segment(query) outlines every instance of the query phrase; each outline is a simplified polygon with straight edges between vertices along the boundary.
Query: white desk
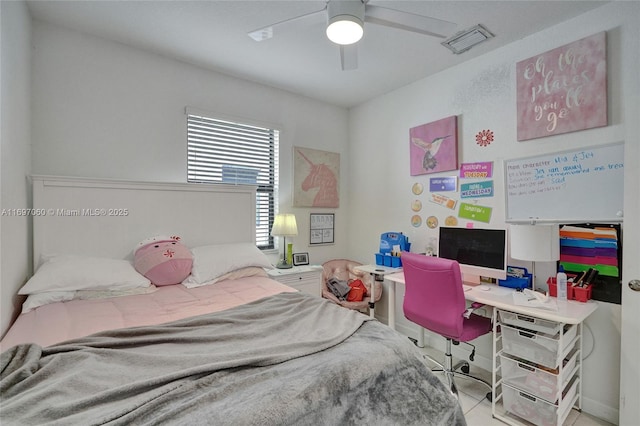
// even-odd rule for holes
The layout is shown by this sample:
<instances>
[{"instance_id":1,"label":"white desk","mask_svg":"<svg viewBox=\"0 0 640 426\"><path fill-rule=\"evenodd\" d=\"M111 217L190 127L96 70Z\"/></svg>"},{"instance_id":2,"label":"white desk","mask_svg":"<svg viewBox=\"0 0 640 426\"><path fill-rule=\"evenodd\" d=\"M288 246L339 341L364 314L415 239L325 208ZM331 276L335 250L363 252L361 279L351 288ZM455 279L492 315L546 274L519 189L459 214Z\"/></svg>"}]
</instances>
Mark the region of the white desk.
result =
<instances>
[{"instance_id":1,"label":"white desk","mask_svg":"<svg viewBox=\"0 0 640 426\"><path fill-rule=\"evenodd\" d=\"M491 284L487 286L494 286L497 288L487 291L483 291L477 285L468 291L465 291L465 299L472 302L476 302L517 313L531 316L556 322L560 322L570 324L578 324L582 322L597 309L597 304L592 301L585 303L574 301L557 301L558 309L557 311L546 309L517 305L513 302L513 298L512 294L515 290ZM394 273L396 274L386 275L385 279L397 283L405 284L404 273Z\"/></svg>"},{"instance_id":2,"label":"white desk","mask_svg":"<svg viewBox=\"0 0 640 426\"><path fill-rule=\"evenodd\" d=\"M582 350L582 322L597 309L598 305L593 300L586 303L574 301L556 301L558 309L554 310L520 305L515 304L513 300L513 294L515 290L492 285L488 284L491 289L488 291L482 290L479 285L465 291L465 299L471 301L494 307L492 318L493 322L492 391L493 395L492 408L493 416L510 424L520 424L516 419L497 409L496 401L498 397L498 387L501 381L497 375L498 366L497 364L498 352L496 335L498 331L498 323L497 314L498 310L506 311L563 324L570 324L578 327L580 351L580 357ZM580 409L582 405L582 363L580 359L579 364L579 380L577 394L573 399ZM395 283L405 283L404 273L397 273L385 276L385 279ZM419 335L418 344L424 346L424 330L421 326ZM558 422L563 421L558 414ZM571 408L573 402L567 407Z\"/></svg>"},{"instance_id":3,"label":"white desk","mask_svg":"<svg viewBox=\"0 0 640 426\"><path fill-rule=\"evenodd\" d=\"M355 270L371 274L374 278L374 280L382 282L386 276L392 274L401 275L404 280L404 276L401 272L403 268L393 268L380 265L374 265L370 264L368 265L362 265L353 267ZM391 281L391 288L388 297L388 326L395 330L395 303L396 297L395 281Z\"/></svg>"}]
</instances>

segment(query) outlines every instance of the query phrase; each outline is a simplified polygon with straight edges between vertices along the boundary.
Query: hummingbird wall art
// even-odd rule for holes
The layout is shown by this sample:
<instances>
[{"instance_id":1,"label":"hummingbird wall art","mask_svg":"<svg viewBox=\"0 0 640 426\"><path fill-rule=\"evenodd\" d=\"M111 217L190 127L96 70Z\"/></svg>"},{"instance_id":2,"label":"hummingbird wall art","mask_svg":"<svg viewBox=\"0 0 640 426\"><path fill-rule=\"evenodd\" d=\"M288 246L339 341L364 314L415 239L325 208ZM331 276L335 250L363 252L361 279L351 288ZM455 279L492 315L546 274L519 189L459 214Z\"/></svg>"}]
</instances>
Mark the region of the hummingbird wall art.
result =
<instances>
[{"instance_id":1,"label":"hummingbird wall art","mask_svg":"<svg viewBox=\"0 0 640 426\"><path fill-rule=\"evenodd\" d=\"M457 116L452 116L434 122L415 127L410 129L410 171L412 176L455 170L458 168L457 149Z\"/></svg>"}]
</instances>

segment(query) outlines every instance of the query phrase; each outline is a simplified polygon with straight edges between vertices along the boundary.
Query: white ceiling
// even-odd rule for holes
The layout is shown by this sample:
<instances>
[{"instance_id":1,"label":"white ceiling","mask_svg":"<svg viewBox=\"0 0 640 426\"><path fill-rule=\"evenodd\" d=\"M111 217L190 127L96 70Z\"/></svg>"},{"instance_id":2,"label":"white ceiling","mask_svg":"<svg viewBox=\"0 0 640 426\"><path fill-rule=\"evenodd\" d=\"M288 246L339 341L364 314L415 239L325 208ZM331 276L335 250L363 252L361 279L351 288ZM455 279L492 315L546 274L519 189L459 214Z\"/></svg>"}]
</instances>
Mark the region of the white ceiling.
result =
<instances>
[{"instance_id":1,"label":"white ceiling","mask_svg":"<svg viewBox=\"0 0 640 426\"><path fill-rule=\"evenodd\" d=\"M279 88L337 105L348 107L356 105L564 21L606 3L602 1L427 1L379 1L371 0L371 4L428 16L456 23L459 31L482 23L495 37L460 55L455 55L440 44L441 39L366 23L364 36L358 45L358 70L341 71L338 47L326 38L324 21L313 24L291 33L282 34L269 40L257 42L248 37L247 32L281 21L325 8L326 2L314 0L282 1L227 1L211 0L101 1L36 1L28 0L28 7L34 19L46 21L151 51L223 73Z\"/></svg>"}]
</instances>

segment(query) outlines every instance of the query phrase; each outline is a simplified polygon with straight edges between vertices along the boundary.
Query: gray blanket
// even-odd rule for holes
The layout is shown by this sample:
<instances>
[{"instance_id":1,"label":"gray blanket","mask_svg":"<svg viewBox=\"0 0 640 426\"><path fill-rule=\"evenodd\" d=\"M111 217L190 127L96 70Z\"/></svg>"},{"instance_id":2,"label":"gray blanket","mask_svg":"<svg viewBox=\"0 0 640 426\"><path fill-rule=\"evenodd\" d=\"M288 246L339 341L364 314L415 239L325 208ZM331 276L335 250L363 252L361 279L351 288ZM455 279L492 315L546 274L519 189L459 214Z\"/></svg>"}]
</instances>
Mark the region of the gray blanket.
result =
<instances>
[{"instance_id":1,"label":"gray blanket","mask_svg":"<svg viewBox=\"0 0 640 426\"><path fill-rule=\"evenodd\" d=\"M195 317L157 326L140 327L104 332L45 348L34 345L19 345L0 355L1 386L0 422L4 425L50 424L79 425L103 424L268 425L465 425L464 418L456 400L423 364L416 349L405 337L357 312L348 310L314 297L298 293L284 293L222 312Z\"/></svg>"}]
</instances>

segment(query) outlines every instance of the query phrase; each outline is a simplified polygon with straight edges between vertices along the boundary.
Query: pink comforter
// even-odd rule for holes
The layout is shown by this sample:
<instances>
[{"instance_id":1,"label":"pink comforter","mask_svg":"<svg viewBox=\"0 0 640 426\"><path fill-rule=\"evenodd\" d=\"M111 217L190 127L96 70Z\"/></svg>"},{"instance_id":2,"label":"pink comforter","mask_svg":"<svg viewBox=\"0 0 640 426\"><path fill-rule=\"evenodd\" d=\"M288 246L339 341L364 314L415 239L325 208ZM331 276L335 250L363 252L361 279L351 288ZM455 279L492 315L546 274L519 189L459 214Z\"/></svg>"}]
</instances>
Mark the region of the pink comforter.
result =
<instances>
[{"instance_id":1,"label":"pink comforter","mask_svg":"<svg viewBox=\"0 0 640 426\"><path fill-rule=\"evenodd\" d=\"M253 276L234 280L221 281L215 284L189 289L181 285L159 287L155 293L94 300L76 300L49 304L20 315L0 343L0 352L21 343L35 343L43 347L106 330L165 323L188 317L224 310L279 293L298 291L269 278Z\"/></svg>"}]
</instances>

